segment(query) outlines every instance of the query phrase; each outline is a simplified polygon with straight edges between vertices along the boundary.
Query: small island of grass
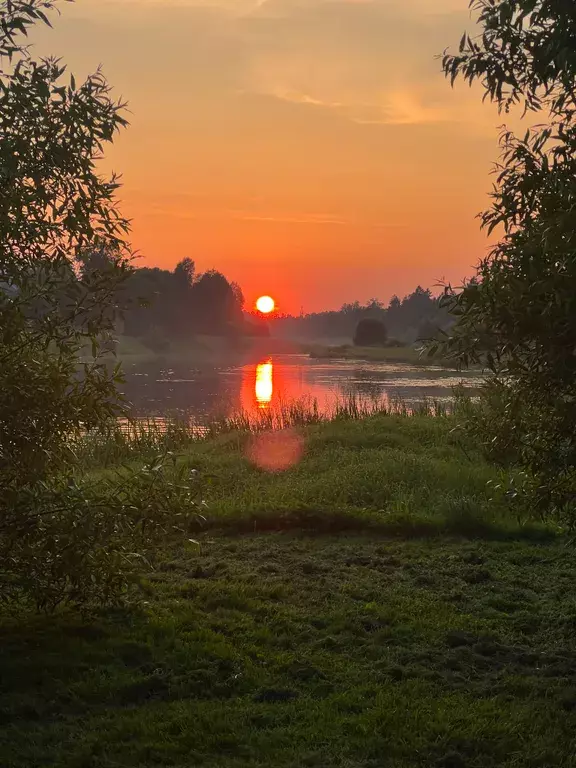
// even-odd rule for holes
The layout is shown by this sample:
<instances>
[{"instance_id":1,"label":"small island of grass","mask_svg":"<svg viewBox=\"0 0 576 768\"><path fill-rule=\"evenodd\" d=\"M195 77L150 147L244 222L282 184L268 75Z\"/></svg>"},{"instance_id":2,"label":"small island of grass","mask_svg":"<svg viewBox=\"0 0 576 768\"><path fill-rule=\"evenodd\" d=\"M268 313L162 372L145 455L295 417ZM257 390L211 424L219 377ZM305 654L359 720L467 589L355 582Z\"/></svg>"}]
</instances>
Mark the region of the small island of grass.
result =
<instances>
[{"instance_id":1,"label":"small island of grass","mask_svg":"<svg viewBox=\"0 0 576 768\"><path fill-rule=\"evenodd\" d=\"M452 367L449 362L436 357L429 357L422 350L421 346L403 345L369 346L356 346L352 344L345 344L336 346L310 345L307 350L312 358L320 359L345 360L359 360L372 362L393 363L404 363L418 365L439 365L445 367Z\"/></svg>"}]
</instances>

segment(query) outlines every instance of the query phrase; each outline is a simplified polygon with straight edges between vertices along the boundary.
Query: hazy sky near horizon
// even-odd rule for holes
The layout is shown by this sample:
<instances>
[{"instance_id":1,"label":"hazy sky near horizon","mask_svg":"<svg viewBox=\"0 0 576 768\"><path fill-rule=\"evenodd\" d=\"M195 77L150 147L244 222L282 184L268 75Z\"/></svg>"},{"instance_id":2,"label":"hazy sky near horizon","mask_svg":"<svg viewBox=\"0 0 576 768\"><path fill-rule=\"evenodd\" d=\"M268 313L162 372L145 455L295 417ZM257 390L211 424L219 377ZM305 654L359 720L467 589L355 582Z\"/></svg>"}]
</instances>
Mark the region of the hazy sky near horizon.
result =
<instances>
[{"instance_id":1,"label":"hazy sky near horizon","mask_svg":"<svg viewBox=\"0 0 576 768\"><path fill-rule=\"evenodd\" d=\"M333 307L347 301L406 294L419 283L431 288L440 278L458 282L486 251L487 242L474 215L487 206L491 167L498 155L498 126L504 121L492 106L481 103L481 93L462 84L451 90L434 56L449 46L456 47L464 30L473 31L467 0L79 0L74 4L61 3L61 17L53 17L54 28L36 34L38 52L61 56L78 77L102 65L117 94L129 100L131 127L118 138L104 165L123 174L123 211L133 219L132 241L145 263L170 268L187 255L203 270L215 267L241 284L250 303L261 293L272 293L287 312Z\"/></svg>"}]
</instances>

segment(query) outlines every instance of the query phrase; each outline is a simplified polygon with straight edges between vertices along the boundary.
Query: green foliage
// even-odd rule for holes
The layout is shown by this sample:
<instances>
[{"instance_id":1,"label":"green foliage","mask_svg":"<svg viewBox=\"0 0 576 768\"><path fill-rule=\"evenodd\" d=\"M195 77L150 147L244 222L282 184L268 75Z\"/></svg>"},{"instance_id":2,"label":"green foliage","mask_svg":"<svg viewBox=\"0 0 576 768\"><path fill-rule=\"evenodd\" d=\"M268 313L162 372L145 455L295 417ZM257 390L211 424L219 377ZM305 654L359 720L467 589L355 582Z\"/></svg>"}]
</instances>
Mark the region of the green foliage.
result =
<instances>
[{"instance_id":1,"label":"green foliage","mask_svg":"<svg viewBox=\"0 0 576 768\"><path fill-rule=\"evenodd\" d=\"M319 404L316 399L306 398L283 401L269 408L249 411L241 410L224 417L213 419L208 424L201 426L186 418L164 417L158 420L138 420L128 423L115 422L104 430L89 432L72 445L79 467L89 471L116 466L128 461L149 462L156 456L162 454L186 454L190 449L224 435L234 435L237 440L241 440L246 432L252 434L305 427L335 421L363 420L371 416L448 417L453 410L451 401L423 400L409 405L401 400L390 401L387 397L361 398L353 394L336 400L330 406Z\"/></svg>"},{"instance_id":2,"label":"green foliage","mask_svg":"<svg viewBox=\"0 0 576 768\"><path fill-rule=\"evenodd\" d=\"M356 328L353 341L355 346L385 346L388 336L385 324L378 320L368 318L360 321Z\"/></svg>"},{"instance_id":3,"label":"green foliage","mask_svg":"<svg viewBox=\"0 0 576 768\"><path fill-rule=\"evenodd\" d=\"M382 401L369 404L352 398L338 403L326 418L314 403L291 403L257 415L242 413L214 424L204 436L181 422L167 422L167 429L145 425L129 431L115 431L96 442L93 435L74 448L93 477L107 477L122 462L151 464L159 453L179 454L183 463L196 469L205 486L209 504L202 526L206 531L225 527L234 532L305 527L368 529L399 535L421 532L461 531L462 525L484 531L501 525L501 532L508 527L504 506L492 503L487 481L498 482L505 474L485 462L476 446L464 446L452 435L457 423L446 404L430 402L411 407ZM270 430L286 430L289 438L297 435L302 452L287 471L276 473L262 470L248 456L261 437L267 443ZM164 476L172 477L168 466Z\"/></svg>"},{"instance_id":4,"label":"green foliage","mask_svg":"<svg viewBox=\"0 0 576 768\"><path fill-rule=\"evenodd\" d=\"M91 487L83 480L70 480L75 459L71 446L83 435L110 422L123 410L116 388L122 374L103 360L112 345L124 283L132 271L124 240L129 224L116 209L117 178L106 179L97 174L96 163L118 130L126 125L123 105L112 100L109 86L100 71L78 85L57 59L34 60L22 40L31 24L48 21L45 14L55 3L44 0L6 0L0 4L0 466L0 590L4 599L25 597L44 609L65 601L108 600L117 594L148 536L157 532L164 507L170 504L170 493L160 504L148 469L126 479L126 484Z\"/></svg>"},{"instance_id":5,"label":"green foliage","mask_svg":"<svg viewBox=\"0 0 576 768\"><path fill-rule=\"evenodd\" d=\"M103 75L98 72L81 85L63 83L64 67L55 59L33 60L17 38L53 4L42 2L4 2L0 8L0 146L0 172L2 183L0 218L0 480L3 487L40 477L63 461L67 435L102 422L117 412L116 384L120 373L106 369L99 355L113 331L116 317L115 292L130 271L128 260L121 256L128 224L118 213L113 202L118 180L105 180L96 175L95 162L118 128L125 125L121 105L112 101ZM79 279L74 266L94 244L114 254L104 269L84 271ZM78 354L88 344L92 352L91 359L79 366Z\"/></svg>"},{"instance_id":6,"label":"green foliage","mask_svg":"<svg viewBox=\"0 0 576 768\"><path fill-rule=\"evenodd\" d=\"M172 454L166 453L137 469L94 480L54 477L9 491L2 500L3 514L0 530L0 549L2 600L28 602L40 610L52 610L62 603L81 605L89 601L107 603L115 601L142 570L147 557L149 568L159 543L164 537L178 535L185 538L193 528L197 531L202 506L201 489L198 474L185 463L178 463Z\"/></svg>"},{"instance_id":7,"label":"green foliage","mask_svg":"<svg viewBox=\"0 0 576 768\"><path fill-rule=\"evenodd\" d=\"M502 227L504 236L478 268L477 276L459 291L447 288L441 304L458 318L449 338L440 343L442 353L464 365L480 363L487 367L492 377L481 408L485 439L499 459L515 460L528 469L534 479L532 498L539 511L553 510L571 523L576 523L576 232L576 130L574 103L576 80L576 56L572 42L576 19L575 4L563 2L476 2L484 32L478 41L463 38L460 55L444 57L445 73L454 80L460 75L471 82L480 79L488 96L505 109L523 99L527 108L550 110L550 124L529 130L520 138L505 130L502 135L502 161L496 168L497 177L491 207L481 218L489 232Z\"/></svg>"},{"instance_id":8,"label":"green foliage","mask_svg":"<svg viewBox=\"0 0 576 768\"><path fill-rule=\"evenodd\" d=\"M470 6L476 13L482 33L477 39L465 34L461 38L458 55L445 54L443 60L444 71L453 83L460 76L470 83L480 79L488 97L507 111L512 105L522 103L527 110L550 109L553 113L564 115L573 111L576 106L576 95L574 89L574 78L576 70L576 50L574 43L576 28L576 7L571 0L471 0Z\"/></svg>"}]
</instances>

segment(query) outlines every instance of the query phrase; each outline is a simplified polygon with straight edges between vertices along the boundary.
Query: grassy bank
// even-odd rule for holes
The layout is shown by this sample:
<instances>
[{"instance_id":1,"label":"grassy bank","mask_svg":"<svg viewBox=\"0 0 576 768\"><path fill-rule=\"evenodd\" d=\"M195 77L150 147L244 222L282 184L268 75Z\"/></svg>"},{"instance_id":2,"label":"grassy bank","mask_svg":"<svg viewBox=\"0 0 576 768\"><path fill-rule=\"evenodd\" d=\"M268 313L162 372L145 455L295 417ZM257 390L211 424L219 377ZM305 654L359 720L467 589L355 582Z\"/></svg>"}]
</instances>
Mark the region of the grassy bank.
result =
<instances>
[{"instance_id":1,"label":"grassy bank","mask_svg":"<svg viewBox=\"0 0 576 768\"><path fill-rule=\"evenodd\" d=\"M361 420L346 418L299 429L301 456L290 470L276 475L257 468L248 458L261 434L226 432L207 440L189 441L181 458L204 477L209 519L196 536L198 545L176 541L163 550L129 605L79 618L69 615L4 617L0 633L0 764L6 768L43 767L197 766L428 767L459 768L572 766L576 722L574 581L576 558L571 547L550 529L521 525L495 500L486 484L498 474L469 448L458 445L452 417L375 415Z\"/></svg>"},{"instance_id":2,"label":"grassy bank","mask_svg":"<svg viewBox=\"0 0 576 768\"><path fill-rule=\"evenodd\" d=\"M280 339L249 337L240 337L233 339L222 337L198 335L185 340L165 340L163 344L151 347L145 340L126 336L119 336L115 349L117 358L127 366L163 362L196 366L203 365L240 364L258 362L271 354L293 354L303 352L300 344Z\"/></svg>"},{"instance_id":3,"label":"grassy bank","mask_svg":"<svg viewBox=\"0 0 576 768\"><path fill-rule=\"evenodd\" d=\"M116 357L126 365L139 365L163 361L171 363L180 363L196 365L203 365L216 363L224 356L229 360L240 359L247 346L246 341L242 339L235 345L223 338L197 337L192 337L186 340L166 340L158 346L150 346L145 340L126 336L120 336L115 347Z\"/></svg>"},{"instance_id":4,"label":"grassy bank","mask_svg":"<svg viewBox=\"0 0 576 768\"><path fill-rule=\"evenodd\" d=\"M359 347L352 345L329 346L313 345L308 350L311 358L322 359L359 360L373 362L406 363L417 365L439 365L450 368L449 362L436 358L431 358L421 354L420 349L412 346L400 347Z\"/></svg>"},{"instance_id":5,"label":"grassy bank","mask_svg":"<svg viewBox=\"0 0 576 768\"><path fill-rule=\"evenodd\" d=\"M379 363L405 363L415 365L437 365L448 368L453 367L451 363L439 358L431 358L421 353L420 349L413 346L399 347L357 347L350 344L336 345L314 344L298 341L270 338L256 338L242 337L232 340L221 337L198 336L185 340L173 340L158 347L151 348L144 340L132 337L120 336L115 347L117 358L127 366L148 364L157 362L173 364L202 365L239 364L258 362L271 355L298 354L308 354L312 359L325 360L358 360Z\"/></svg>"}]
</instances>

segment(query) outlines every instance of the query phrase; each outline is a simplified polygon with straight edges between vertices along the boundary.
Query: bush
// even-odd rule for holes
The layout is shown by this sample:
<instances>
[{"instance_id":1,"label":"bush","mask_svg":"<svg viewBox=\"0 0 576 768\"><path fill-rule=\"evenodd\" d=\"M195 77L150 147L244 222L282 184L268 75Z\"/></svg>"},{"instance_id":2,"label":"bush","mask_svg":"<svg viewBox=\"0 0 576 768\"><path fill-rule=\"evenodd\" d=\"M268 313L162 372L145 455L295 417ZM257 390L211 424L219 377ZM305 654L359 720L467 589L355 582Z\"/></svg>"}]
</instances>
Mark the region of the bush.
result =
<instances>
[{"instance_id":1,"label":"bush","mask_svg":"<svg viewBox=\"0 0 576 768\"><path fill-rule=\"evenodd\" d=\"M481 219L489 234L498 227L504 235L479 266L475 278L456 291L448 285L441 303L457 320L446 341L430 347L462 365L481 364L489 371L488 384L468 421L469 429L479 438L489 455L501 463L517 463L526 472L527 501L543 515L553 513L572 526L576 526L576 236L574 221L576 185L576 58L566 55L565 28L576 20L574 3L537 0L500 0L474 3L484 33L475 40L464 34L458 54L444 56L444 71L452 82L460 76L470 83L480 79L487 96L504 109L523 101L528 110L545 110L550 124L535 126L519 137L505 130L501 137L502 158L496 169L497 177L491 206Z\"/></svg>"},{"instance_id":2,"label":"bush","mask_svg":"<svg viewBox=\"0 0 576 768\"><path fill-rule=\"evenodd\" d=\"M185 464L178 464L174 456L166 452L138 470L93 481L57 478L4 490L0 531L0 580L2 600L29 603L41 610L52 610L63 603L81 605L90 602L116 601L122 592L135 578L162 538L175 535L186 537L202 523L201 509L203 505L198 475Z\"/></svg>"},{"instance_id":3,"label":"bush","mask_svg":"<svg viewBox=\"0 0 576 768\"><path fill-rule=\"evenodd\" d=\"M189 486L159 484L161 466L153 466L115 483L106 481L99 488L78 477L72 445L88 432L102 429L124 411L117 389L121 370L107 366L106 354L113 346L119 296L132 269L125 239L129 223L121 217L115 206L116 178L105 179L97 174L95 164L118 129L125 125L123 105L113 101L106 81L100 71L79 85L72 77L64 83L64 68L56 58L34 61L24 43L30 26L46 20L45 11L55 4L49 0L14 0L0 4L0 167L2 171L2 205L0 209L0 594L6 599L29 597L38 607L49 608L63 602L105 601L117 596L134 566L156 536L172 527L178 504L189 502Z\"/></svg>"},{"instance_id":4,"label":"bush","mask_svg":"<svg viewBox=\"0 0 576 768\"><path fill-rule=\"evenodd\" d=\"M354 345L359 346L385 346L387 342L387 332L386 328L382 322L378 320L369 318L365 318L358 323L353 340Z\"/></svg>"},{"instance_id":5,"label":"bush","mask_svg":"<svg viewBox=\"0 0 576 768\"><path fill-rule=\"evenodd\" d=\"M109 370L103 362L104 352L109 349L117 318L117 294L131 269L122 237L129 227L113 205L117 181L98 177L94 163L117 129L123 125L122 106L110 100L109 87L99 71L82 84L62 84L64 69L57 59L31 60L28 49L18 44L18 39L52 3L23 1L0 5L0 166L2 170L2 206L0 212L0 456L0 490L39 480L69 462L68 437L112 419L122 410L116 387L120 379L119 370ZM100 250L107 255L100 268L81 273L87 250ZM81 361L87 347L91 351L87 360Z\"/></svg>"}]
</instances>

